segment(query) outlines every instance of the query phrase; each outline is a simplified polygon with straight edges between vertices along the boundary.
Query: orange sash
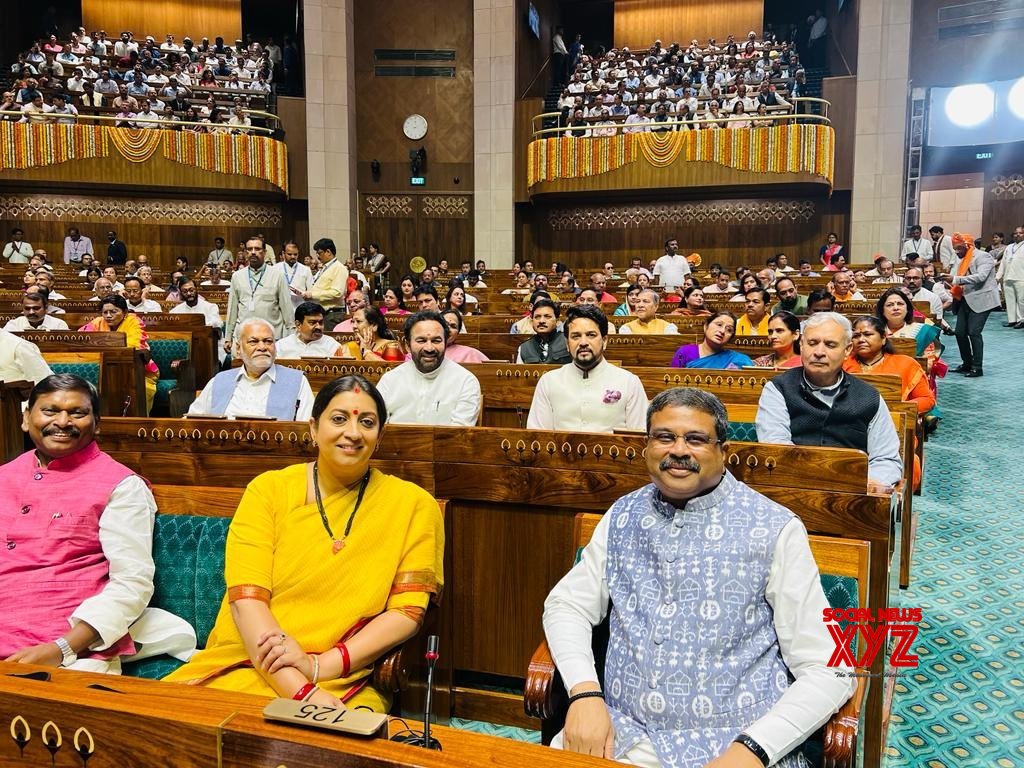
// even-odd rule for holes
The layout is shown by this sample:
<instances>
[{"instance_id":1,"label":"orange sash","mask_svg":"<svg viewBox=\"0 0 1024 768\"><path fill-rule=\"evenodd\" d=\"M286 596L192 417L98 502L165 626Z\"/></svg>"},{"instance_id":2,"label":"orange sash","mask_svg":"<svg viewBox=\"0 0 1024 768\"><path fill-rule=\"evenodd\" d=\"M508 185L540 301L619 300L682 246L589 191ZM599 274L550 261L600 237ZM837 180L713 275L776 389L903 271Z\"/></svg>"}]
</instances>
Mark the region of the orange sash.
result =
<instances>
[{"instance_id":1,"label":"orange sash","mask_svg":"<svg viewBox=\"0 0 1024 768\"><path fill-rule=\"evenodd\" d=\"M968 270L974 255L974 249L972 246L960 261L957 270L957 276L964 276ZM957 300L962 300L964 293L962 285L952 285L950 293Z\"/></svg>"}]
</instances>

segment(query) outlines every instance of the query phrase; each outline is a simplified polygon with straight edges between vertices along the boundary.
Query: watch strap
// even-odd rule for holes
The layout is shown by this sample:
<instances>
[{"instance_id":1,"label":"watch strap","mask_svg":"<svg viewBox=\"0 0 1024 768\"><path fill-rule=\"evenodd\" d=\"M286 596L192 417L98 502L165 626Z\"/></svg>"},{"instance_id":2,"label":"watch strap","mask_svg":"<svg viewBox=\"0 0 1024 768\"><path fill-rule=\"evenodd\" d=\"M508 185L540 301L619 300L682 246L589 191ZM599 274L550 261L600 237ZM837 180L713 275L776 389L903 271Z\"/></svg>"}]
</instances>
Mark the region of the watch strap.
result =
<instances>
[{"instance_id":1,"label":"watch strap","mask_svg":"<svg viewBox=\"0 0 1024 768\"><path fill-rule=\"evenodd\" d=\"M746 734L742 733L734 739L734 742L742 745L755 755L761 762L763 766L768 766L770 761L767 753L760 744Z\"/></svg>"},{"instance_id":2,"label":"watch strap","mask_svg":"<svg viewBox=\"0 0 1024 768\"><path fill-rule=\"evenodd\" d=\"M58 647L62 654L62 661L61 666L67 666L77 661L77 655L65 638L59 637L52 642Z\"/></svg>"}]
</instances>

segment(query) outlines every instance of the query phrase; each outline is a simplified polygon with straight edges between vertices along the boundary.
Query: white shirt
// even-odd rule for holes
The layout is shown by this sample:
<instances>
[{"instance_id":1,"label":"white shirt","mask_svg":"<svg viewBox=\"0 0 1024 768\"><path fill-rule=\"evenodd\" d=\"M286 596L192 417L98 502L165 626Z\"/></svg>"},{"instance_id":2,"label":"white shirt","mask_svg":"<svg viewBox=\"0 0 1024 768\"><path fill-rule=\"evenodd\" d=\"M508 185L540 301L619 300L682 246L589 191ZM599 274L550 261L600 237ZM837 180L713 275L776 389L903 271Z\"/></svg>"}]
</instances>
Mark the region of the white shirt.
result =
<instances>
[{"instance_id":1,"label":"white shirt","mask_svg":"<svg viewBox=\"0 0 1024 768\"><path fill-rule=\"evenodd\" d=\"M34 252L32 245L24 241L17 242L9 241L5 245L3 251L3 258L8 259L10 263L28 263Z\"/></svg>"},{"instance_id":2,"label":"white shirt","mask_svg":"<svg viewBox=\"0 0 1024 768\"><path fill-rule=\"evenodd\" d=\"M634 374L603 360L588 372L581 371L573 362L542 375L536 386L527 422L528 429L610 433L617 429L644 430L646 426L647 397L641 380Z\"/></svg>"},{"instance_id":3,"label":"white shirt","mask_svg":"<svg viewBox=\"0 0 1024 768\"><path fill-rule=\"evenodd\" d=\"M36 384L53 373L42 356L38 346L5 330L0 332L0 381L12 382L17 381L30 381Z\"/></svg>"},{"instance_id":4,"label":"white shirt","mask_svg":"<svg viewBox=\"0 0 1024 768\"><path fill-rule=\"evenodd\" d=\"M997 272L997 278L1001 280L1018 281L1024 281L1024 242L1018 243L1011 242L1005 247Z\"/></svg>"},{"instance_id":5,"label":"white shirt","mask_svg":"<svg viewBox=\"0 0 1024 768\"><path fill-rule=\"evenodd\" d=\"M938 256L945 272L950 273L959 259L953 247L952 241L952 237L948 235L943 235L938 242Z\"/></svg>"},{"instance_id":6,"label":"white shirt","mask_svg":"<svg viewBox=\"0 0 1024 768\"><path fill-rule=\"evenodd\" d=\"M915 254L931 261L933 254L932 241L923 237L918 239L909 238L903 242L900 255L904 261L909 256Z\"/></svg>"},{"instance_id":7,"label":"white shirt","mask_svg":"<svg viewBox=\"0 0 1024 768\"><path fill-rule=\"evenodd\" d=\"M144 299L137 305L133 305L125 300L129 309L137 313L158 313L163 312L162 306L157 302L151 299Z\"/></svg>"},{"instance_id":8,"label":"white shirt","mask_svg":"<svg viewBox=\"0 0 1024 768\"><path fill-rule=\"evenodd\" d=\"M387 405L389 423L449 426L474 426L477 422L482 400L480 384L476 377L460 365L446 358L436 370L428 374L420 373L411 360L383 373L377 386Z\"/></svg>"},{"instance_id":9,"label":"white shirt","mask_svg":"<svg viewBox=\"0 0 1024 768\"><path fill-rule=\"evenodd\" d=\"M944 313L943 301L938 294L926 288L922 287L916 294L912 294L914 301L928 301L932 315L937 318L942 318ZM939 287L942 283L936 282L934 287Z\"/></svg>"},{"instance_id":10,"label":"white shirt","mask_svg":"<svg viewBox=\"0 0 1024 768\"><path fill-rule=\"evenodd\" d=\"M276 345L278 357L285 359L296 359L307 357L325 358L334 356L341 345L334 337L325 334L311 342L305 343L298 336L296 332L281 339Z\"/></svg>"},{"instance_id":11,"label":"white shirt","mask_svg":"<svg viewBox=\"0 0 1024 768\"><path fill-rule=\"evenodd\" d=\"M820 588L819 572L810 550L802 522L796 517L783 527L775 546L764 595L773 609L773 620L785 663L797 679L765 715L742 730L764 748L772 761L787 753L805 739L804 734L814 730L817 720L807 713L834 711L852 694L853 679L836 676L832 670L820 671L836 648L821 617L828 605ZM567 690L581 683L598 680L592 649L592 627L600 623L608 612L609 598L606 570L610 514L600 520L578 563L557 584L546 599L543 619L545 632L552 655Z\"/></svg>"},{"instance_id":12,"label":"white shirt","mask_svg":"<svg viewBox=\"0 0 1024 768\"><path fill-rule=\"evenodd\" d=\"M654 276L660 277L660 284L668 288L676 289L682 286L685 277L691 273L691 268L685 257L678 253L674 255L665 254L655 262L654 271Z\"/></svg>"},{"instance_id":13,"label":"white shirt","mask_svg":"<svg viewBox=\"0 0 1024 768\"><path fill-rule=\"evenodd\" d=\"M289 288L295 288L302 292L307 292L313 283L313 276L310 268L300 261L296 261L293 266L289 266L284 259L272 266L282 273ZM292 302L296 307L301 303L307 300L300 295L292 294Z\"/></svg>"},{"instance_id":14,"label":"white shirt","mask_svg":"<svg viewBox=\"0 0 1024 768\"><path fill-rule=\"evenodd\" d=\"M195 307L190 307L187 303L183 302L170 309L170 313L200 314L204 316L206 325L215 328L221 328L223 323L220 317L218 307L199 295Z\"/></svg>"},{"instance_id":15,"label":"white shirt","mask_svg":"<svg viewBox=\"0 0 1024 768\"><path fill-rule=\"evenodd\" d=\"M115 487L99 519L98 537L104 556L109 564L109 579L100 592L86 599L73 611L70 620L72 626L82 621L93 627L101 639L91 646L91 650L103 650L128 633L129 626L143 613L153 593L153 579L155 568L152 556L152 540L156 504L150 489L141 477L133 475L122 479Z\"/></svg>"},{"instance_id":16,"label":"white shirt","mask_svg":"<svg viewBox=\"0 0 1024 768\"><path fill-rule=\"evenodd\" d=\"M238 382L224 413L229 419L240 418L250 415L265 415L270 391L277 374L277 366L273 365L255 381L246 374L244 366L238 368L236 375ZM298 396L299 404L294 421L304 422L310 419L314 397L307 379L303 374ZM206 385L198 397L189 408L188 415L212 414L213 410L213 394L214 376Z\"/></svg>"},{"instance_id":17,"label":"white shirt","mask_svg":"<svg viewBox=\"0 0 1024 768\"><path fill-rule=\"evenodd\" d=\"M28 318L24 316L13 318L6 323L3 330L10 332L16 332L38 330L69 330L67 323L47 313L38 327L32 327L29 323Z\"/></svg>"}]
</instances>

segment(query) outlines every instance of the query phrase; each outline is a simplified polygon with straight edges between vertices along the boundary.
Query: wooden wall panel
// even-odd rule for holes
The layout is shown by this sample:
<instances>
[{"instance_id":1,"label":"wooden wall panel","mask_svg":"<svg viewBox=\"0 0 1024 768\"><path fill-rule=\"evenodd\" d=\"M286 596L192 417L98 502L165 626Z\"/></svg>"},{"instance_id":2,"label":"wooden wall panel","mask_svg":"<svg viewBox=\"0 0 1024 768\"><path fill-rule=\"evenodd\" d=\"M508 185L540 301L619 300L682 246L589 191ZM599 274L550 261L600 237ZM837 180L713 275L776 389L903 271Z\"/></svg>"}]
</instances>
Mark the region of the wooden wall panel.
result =
<instances>
[{"instance_id":1,"label":"wooden wall panel","mask_svg":"<svg viewBox=\"0 0 1024 768\"><path fill-rule=\"evenodd\" d=\"M849 193L839 191L830 198L800 199L802 206L812 204L813 210L797 216L786 213L793 200L782 198L774 200L708 200L698 204L700 209L675 211L672 203L640 203L626 204L582 203L571 206L541 203L517 206L517 260L530 259L540 268L546 269L554 261L561 261L580 271L601 265L607 260L624 267L633 257L641 257L646 262L661 255L663 242L670 237L676 237L684 254L695 251L701 254L704 264L719 262L731 267L761 265L770 255L786 252L792 264L804 257L816 264L818 251L828 231L836 231L844 243L848 231ZM560 222L566 220L590 221L586 227L569 228ZM598 226L596 222L618 219L612 226ZM768 204L770 211L758 208Z\"/></svg>"},{"instance_id":2,"label":"wooden wall panel","mask_svg":"<svg viewBox=\"0 0 1024 768\"><path fill-rule=\"evenodd\" d=\"M241 37L241 0L149 0L144 3L127 3L120 0L82 0L82 14L83 24L89 31L105 29L109 38L116 39L122 30L131 30L137 39L144 39L146 35L153 35L159 44L167 33L174 34L179 43L187 34L198 44L202 37L208 37L212 42L217 35L231 42Z\"/></svg>"},{"instance_id":3,"label":"wooden wall panel","mask_svg":"<svg viewBox=\"0 0 1024 768\"><path fill-rule=\"evenodd\" d=\"M851 190L853 181L853 164L855 133L855 121L845 117L856 114L856 77L852 76L825 78L822 82L822 97L831 103L830 116L835 133L835 139L833 187L837 190Z\"/></svg>"},{"instance_id":4,"label":"wooden wall panel","mask_svg":"<svg viewBox=\"0 0 1024 768\"><path fill-rule=\"evenodd\" d=\"M703 43L712 36L722 43L730 33L741 41L751 29L759 33L762 29L764 6L763 0L733 0L729 2L718 2L707 0L615 0L614 37L617 48L626 45L635 50L649 47L655 39L660 39L666 48L672 42L678 42L685 47L694 37Z\"/></svg>"},{"instance_id":5,"label":"wooden wall panel","mask_svg":"<svg viewBox=\"0 0 1024 768\"><path fill-rule=\"evenodd\" d=\"M437 0L427 3L410 3L403 0L355 0L355 78L357 121L357 178L360 191L385 193L409 190L409 152L422 146L427 151L426 190L472 190L473 140L473 5L471 0ZM412 77L375 77L374 49L434 49L455 51L455 61L406 61L384 62L382 66L437 65L456 67L456 78ZM402 134L403 119L414 112L423 115L429 123L428 133L422 141L412 142ZM374 159L382 164L381 181L373 181L368 167ZM329 125L333 117L325 113L325 119Z\"/></svg>"},{"instance_id":6,"label":"wooden wall panel","mask_svg":"<svg viewBox=\"0 0 1024 768\"><path fill-rule=\"evenodd\" d=\"M287 149L289 180L289 198L304 200L308 199L308 174L306 124L306 100L303 98L278 96L277 101L277 114L281 121L281 126L284 130Z\"/></svg>"},{"instance_id":7,"label":"wooden wall panel","mask_svg":"<svg viewBox=\"0 0 1024 768\"><path fill-rule=\"evenodd\" d=\"M1015 227L1024 226L1024 174L1016 174L995 176L986 179L983 213L983 233L976 234L988 243L992 232L999 231L1004 233L1006 242L1010 242Z\"/></svg>"},{"instance_id":8,"label":"wooden wall panel","mask_svg":"<svg viewBox=\"0 0 1024 768\"><path fill-rule=\"evenodd\" d=\"M473 243L472 198L470 194L424 194L360 195L360 245L377 242L383 252L391 257L393 281L409 270L409 261L416 256L422 256L432 265L443 257L456 266L462 259L473 259Z\"/></svg>"},{"instance_id":9,"label":"wooden wall panel","mask_svg":"<svg viewBox=\"0 0 1024 768\"><path fill-rule=\"evenodd\" d=\"M45 249L52 260L62 260L64 238L69 227L74 226L92 239L95 248L104 260L106 255L106 232L112 228L127 245L130 259L145 252L153 265L166 269L173 268L176 257L184 254L192 265L203 264L216 236L225 237L228 247L235 247L239 241L253 233L262 232L275 247L290 234L286 229L280 204L236 203L207 200L173 200L149 196L142 200L93 196L0 194L0 233L4 238L16 225L24 230L28 241L36 248Z\"/></svg>"}]
</instances>

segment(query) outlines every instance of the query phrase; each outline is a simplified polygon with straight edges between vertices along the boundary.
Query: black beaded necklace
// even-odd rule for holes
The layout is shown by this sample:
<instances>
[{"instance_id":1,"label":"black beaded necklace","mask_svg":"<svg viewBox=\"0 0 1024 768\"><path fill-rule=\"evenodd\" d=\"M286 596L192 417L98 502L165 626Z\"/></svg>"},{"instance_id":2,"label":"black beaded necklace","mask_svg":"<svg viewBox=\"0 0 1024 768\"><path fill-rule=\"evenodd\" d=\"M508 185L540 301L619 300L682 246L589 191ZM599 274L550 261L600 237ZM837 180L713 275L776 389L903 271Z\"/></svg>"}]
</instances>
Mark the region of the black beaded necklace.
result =
<instances>
[{"instance_id":1,"label":"black beaded necklace","mask_svg":"<svg viewBox=\"0 0 1024 768\"><path fill-rule=\"evenodd\" d=\"M340 539L336 538L329 523L322 499L318 479L318 465L314 461L313 468L313 483L316 503L322 523L333 544L332 550L335 555L344 548L346 539L350 532L356 514L361 504L370 479L370 469L366 473L362 479L355 504L346 524L343 535Z\"/></svg>"}]
</instances>

